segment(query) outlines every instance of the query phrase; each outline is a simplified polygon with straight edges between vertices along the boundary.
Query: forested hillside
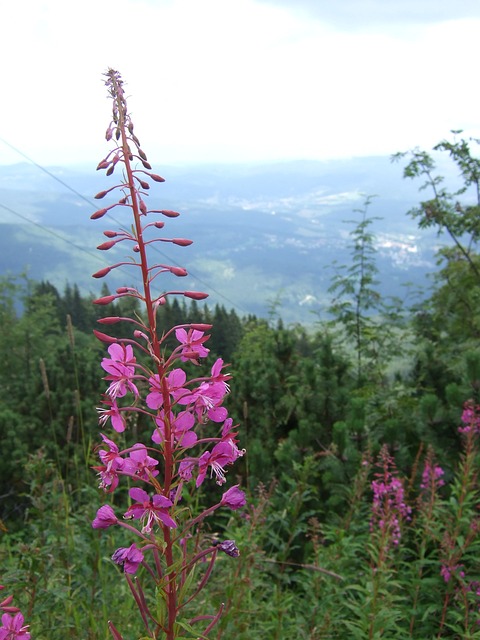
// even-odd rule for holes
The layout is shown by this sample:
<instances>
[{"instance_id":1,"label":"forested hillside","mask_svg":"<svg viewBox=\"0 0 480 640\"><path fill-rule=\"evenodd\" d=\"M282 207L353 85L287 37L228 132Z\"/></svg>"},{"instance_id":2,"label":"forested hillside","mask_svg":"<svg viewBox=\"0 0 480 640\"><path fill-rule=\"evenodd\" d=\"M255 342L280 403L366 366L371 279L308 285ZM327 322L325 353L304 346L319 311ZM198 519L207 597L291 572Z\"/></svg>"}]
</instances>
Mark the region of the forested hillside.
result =
<instances>
[{"instance_id":1,"label":"forested hillside","mask_svg":"<svg viewBox=\"0 0 480 640\"><path fill-rule=\"evenodd\" d=\"M219 626L227 638L382 638L480 637L479 494L478 477L480 422L480 259L477 252L480 229L480 162L473 154L474 141L441 142L436 151L451 157L464 181L464 187L450 191L437 173L432 155L416 150L400 158L406 176L426 185L425 198L412 213L421 228L433 228L450 240L439 252L432 295L413 305L379 294L377 257L368 200L352 217L349 240L350 262L337 265L329 285L329 317L309 327L283 324L273 302L269 317L243 316L222 306L170 297L157 309L159 334L186 323L211 326L208 357L198 365L199 376L207 374L218 357L229 363L231 391L224 401L246 452L229 473L249 494L249 506L234 515L220 517L214 531L206 524L201 534L234 538L242 553L234 565L221 560L200 602L226 602L226 613ZM107 306L95 304L72 283L61 291L49 283L19 277L3 277L0 283L0 435L2 443L0 478L3 580L17 583L16 596L34 626L41 630L45 614L54 622L54 631L35 633L35 638L107 638L108 611L114 607L129 637L139 637L131 604L119 610L115 603L124 599L126 587L112 587L108 556L114 532L98 537L89 525L95 514L95 475L100 437L97 411L103 391L101 363L106 346L91 333L103 318L143 318L144 311L132 297L119 298ZM137 441L149 445L147 418L138 412L127 424ZM109 336L129 341L132 336L131 325L120 321L108 325ZM202 503L214 489L211 479L194 499ZM125 491L115 495L114 505L127 498ZM175 349L174 335L163 346ZM101 296L110 296L107 284ZM125 434L117 433L120 446Z\"/></svg>"}]
</instances>

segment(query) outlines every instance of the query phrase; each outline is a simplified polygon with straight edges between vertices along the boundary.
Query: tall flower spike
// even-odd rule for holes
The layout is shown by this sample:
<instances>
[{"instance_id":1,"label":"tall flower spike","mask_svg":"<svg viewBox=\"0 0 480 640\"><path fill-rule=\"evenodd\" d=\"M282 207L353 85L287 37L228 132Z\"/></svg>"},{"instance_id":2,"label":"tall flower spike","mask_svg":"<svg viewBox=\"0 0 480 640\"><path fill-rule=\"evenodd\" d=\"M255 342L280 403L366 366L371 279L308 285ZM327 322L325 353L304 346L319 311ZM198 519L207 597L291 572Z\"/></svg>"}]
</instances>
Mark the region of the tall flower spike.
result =
<instances>
[{"instance_id":1,"label":"tall flower spike","mask_svg":"<svg viewBox=\"0 0 480 640\"><path fill-rule=\"evenodd\" d=\"M146 235L164 227L164 221L145 221L149 216L175 219L180 213L169 209L150 209L147 199L151 184L165 181L152 168L136 134L127 106L123 82L118 72L110 69L106 74L106 85L112 99L112 118L105 137L115 146L97 166L108 175L121 174L120 183L97 193L96 199L109 198L121 191L121 196L115 204L105 206L92 214L91 219L100 219L113 207L120 206L131 211L133 222L130 229L104 231L105 240L97 248L102 251L112 250L119 241L131 249L131 258L97 270L93 277L102 279L118 266L135 267L135 276L140 276L141 284L117 288L114 294L105 295L94 301L98 305L108 305L122 297L132 297L142 308L129 318L112 313L98 321L112 332L121 321L131 327L131 337L114 337L95 330L96 337L108 346L108 355L100 361L107 387L103 396L103 406L98 409L102 431L111 426L113 430L112 440L102 433L103 442L98 452L101 464L94 468L99 474L101 488L112 494L126 477L136 485L129 489L130 506L123 513L129 524L116 516L112 506L106 505L99 508L91 526L100 530L119 525L142 540L141 548L133 544L115 550L112 561L122 566L148 637L174 640L182 623L202 622L205 616L183 618L183 609L202 589L207 582L217 554L208 549L198 553L198 547L189 549L187 542L197 525L220 508L241 509L246 503L245 495L236 485L225 491L215 504L194 515L180 505L184 485L196 476L193 490L205 481L224 485L226 469L244 452L238 449L227 410L222 405L229 388L227 382L231 376L224 372L223 360L217 358L209 375L188 379L187 370L210 354L206 344L211 324L189 323L157 330L157 317L169 297L179 295L195 300L204 300L208 295L200 291L163 289L162 293L152 291L162 279L188 276L185 268L148 261L148 252L156 251L157 242L168 242L177 247L188 247L192 241L182 237L148 239ZM142 574L150 576L164 595L166 615L164 621L152 633L148 608L143 597ZM206 553L211 554L212 560L192 595L182 588L186 579ZM146 438L134 436L133 444L118 446L118 433L127 443L131 427L140 428L147 425ZM232 558L240 553L233 541L223 541L218 548ZM198 630L204 638L217 622L222 612L222 606L205 629ZM116 640L123 638L113 624L109 623L110 632ZM174 336L178 344L174 347L166 347ZM130 576L138 571L139 575L134 584ZM208 435L208 424L215 430Z\"/></svg>"}]
</instances>

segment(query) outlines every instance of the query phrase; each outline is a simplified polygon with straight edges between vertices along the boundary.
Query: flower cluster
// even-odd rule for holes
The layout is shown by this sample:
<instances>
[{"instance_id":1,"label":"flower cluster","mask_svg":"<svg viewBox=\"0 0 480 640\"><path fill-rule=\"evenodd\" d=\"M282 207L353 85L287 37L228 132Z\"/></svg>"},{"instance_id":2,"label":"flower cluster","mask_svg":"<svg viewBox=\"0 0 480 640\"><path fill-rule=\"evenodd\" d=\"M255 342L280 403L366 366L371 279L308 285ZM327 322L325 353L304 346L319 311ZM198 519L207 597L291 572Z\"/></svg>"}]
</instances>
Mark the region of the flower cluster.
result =
<instances>
[{"instance_id":1,"label":"flower cluster","mask_svg":"<svg viewBox=\"0 0 480 640\"><path fill-rule=\"evenodd\" d=\"M463 425L457 429L460 433L465 434L471 433L476 435L480 434L480 406L475 404L472 400L468 400L470 401L465 402L463 412L461 418Z\"/></svg>"},{"instance_id":2,"label":"flower cluster","mask_svg":"<svg viewBox=\"0 0 480 640\"><path fill-rule=\"evenodd\" d=\"M160 331L157 325L158 311L170 295L182 295L196 301L208 296L201 292L172 290L154 294L153 283L160 274L183 278L188 272L181 267L148 262L147 251L157 242L170 242L183 248L192 242L184 238L146 238L151 229L162 229L165 223L157 217L176 218L178 212L161 209L148 209L145 198L150 185L147 179L163 183L163 178L154 174L137 137L127 109L122 79L116 71L108 70L106 83L113 101L113 118L107 130L107 139L116 141L115 147L97 166L111 176L119 165L124 167L121 183L96 195L99 200L116 189L122 193L118 201L95 212L91 217L98 220L114 207L130 208L134 220L131 229L103 232L108 239L97 248L103 251L111 250L118 242L132 243L133 258L127 262L118 262L95 273L94 277L101 278L122 264L139 270L144 288L121 287L113 294L96 299L95 304L107 305L122 297L131 297L143 304L144 314L129 318L110 316L98 320L107 327L123 322L132 324L132 338L118 338L96 330L97 338L108 345L108 354L101 363L107 385L99 411L99 423L103 430L110 425L113 430L112 437L101 433L102 443L98 448L99 464L96 468L103 491L113 493L124 475L128 477L130 505L120 518L109 504L100 507L91 525L98 530L120 525L135 536L135 542L114 552L111 560L122 567L138 606L149 637L174 637L177 614L192 598L183 587L196 563L210 555L210 564L199 584L204 585L210 574L218 549L235 558L240 553L233 540L225 540L202 550L198 548L199 538L191 534L193 528L220 508L241 509L246 503L245 495L237 484L224 492L217 503L195 516L179 505L184 491L198 489L205 480L215 479L217 485L225 485L228 468L245 452L239 448L235 427L224 405L231 377L222 359L217 357L208 374L188 377L189 366L199 371L200 360L209 356L208 342L211 325L190 323ZM157 619L148 606L139 581L133 582L128 578L144 565L147 575L155 576L156 588L165 594L167 619ZM128 425L134 415L148 429L143 441L120 448L117 433L128 439ZM219 611L200 635L204 637L221 615ZM194 538L196 547L188 557L188 541ZM175 337L177 345L167 350L166 340ZM179 557L183 558L181 567L175 571L170 570ZM112 622L111 631L115 638L121 637ZM184 602L178 600L179 590L184 594Z\"/></svg>"},{"instance_id":3,"label":"flower cluster","mask_svg":"<svg viewBox=\"0 0 480 640\"><path fill-rule=\"evenodd\" d=\"M18 608L12 605L13 596L8 596L0 602L0 610L2 611L0 631L0 640L30 640L31 635L28 630L29 625L24 625L24 617ZM0 591L4 590L4 586L0 585Z\"/></svg>"},{"instance_id":4,"label":"flower cluster","mask_svg":"<svg viewBox=\"0 0 480 640\"><path fill-rule=\"evenodd\" d=\"M372 532L377 528L387 540L386 545L390 541L397 547L401 537L401 521L410 519L411 509L405 502L403 483L395 474L395 467L394 462L388 452L388 448L384 444L379 455L379 461L382 471L375 474L376 478L372 483L371 487L373 492L372 515L370 523Z\"/></svg>"}]
</instances>

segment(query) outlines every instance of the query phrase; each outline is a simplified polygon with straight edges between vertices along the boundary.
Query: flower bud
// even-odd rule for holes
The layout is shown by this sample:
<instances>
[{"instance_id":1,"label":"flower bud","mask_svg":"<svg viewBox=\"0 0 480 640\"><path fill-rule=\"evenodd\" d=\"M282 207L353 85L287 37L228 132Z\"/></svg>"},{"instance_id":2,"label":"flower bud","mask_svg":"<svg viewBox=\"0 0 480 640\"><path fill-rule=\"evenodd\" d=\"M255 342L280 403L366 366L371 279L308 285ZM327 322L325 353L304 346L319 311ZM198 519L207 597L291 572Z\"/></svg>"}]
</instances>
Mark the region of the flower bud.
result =
<instances>
[{"instance_id":1,"label":"flower bud","mask_svg":"<svg viewBox=\"0 0 480 640\"><path fill-rule=\"evenodd\" d=\"M108 295L110 296L105 296L100 298L93 301L94 304L102 305L106 305L114 301L116 296L112 295Z\"/></svg>"},{"instance_id":2,"label":"flower bud","mask_svg":"<svg viewBox=\"0 0 480 640\"><path fill-rule=\"evenodd\" d=\"M15 614L19 613L20 611L20 609L18 607L14 606L2 606L1 608L4 613ZM4 627L0 628L3 629L3 628Z\"/></svg>"},{"instance_id":3,"label":"flower bud","mask_svg":"<svg viewBox=\"0 0 480 640\"><path fill-rule=\"evenodd\" d=\"M209 294L201 292L190 291L186 291L182 293L185 297L190 298L196 300L202 300L208 297Z\"/></svg>"},{"instance_id":4,"label":"flower bud","mask_svg":"<svg viewBox=\"0 0 480 640\"><path fill-rule=\"evenodd\" d=\"M179 246L188 246L192 244L194 242L193 241L188 239L182 238L173 238L172 237L171 242Z\"/></svg>"},{"instance_id":5,"label":"flower bud","mask_svg":"<svg viewBox=\"0 0 480 640\"><path fill-rule=\"evenodd\" d=\"M93 213L90 217L92 219L98 219L102 217L106 214L109 209L107 208L103 208Z\"/></svg>"},{"instance_id":6,"label":"flower bud","mask_svg":"<svg viewBox=\"0 0 480 640\"><path fill-rule=\"evenodd\" d=\"M98 323L105 324L113 324L117 323L122 319L119 317L105 317L97 320Z\"/></svg>"},{"instance_id":7,"label":"flower bud","mask_svg":"<svg viewBox=\"0 0 480 640\"><path fill-rule=\"evenodd\" d=\"M115 240L111 240L98 245L97 248L99 250L107 250L114 246L116 243L116 241Z\"/></svg>"},{"instance_id":8,"label":"flower bud","mask_svg":"<svg viewBox=\"0 0 480 640\"><path fill-rule=\"evenodd\" d=\"M98 193L93 197L96 199L102 199L107 194L109 190L105 190Z\"/></svg>"},{"instance_id":9,"label":"flower bud","mask_svg":"<svg viewBox=\"0 0 480 640\"><path fill-rule=\"evenodd\" d=\"M108 168L109 164L109 162L105 159L106 160L102 160L97 166L96 170L104 169Z\"/></svg>"},{"instance_id":10,"label":"flower bud","mask_svg":"<svg viewBox=\"0 0 480 640\"><path fill-rule=\"evenodd\" d=\"M106 237L111 238L113 238L119 235L118 232L107 230L106 229L103 233Z\"/></svg>"},{"instance_id":11,"label":"flower bud","mask_svg":"<svg viewBox=\"0 0 480 640\"><path fill-rule=\"evenodd\" d=\"M97 278L101 278L105 276L111 271L111 267L106 267L102 269L93 274L92 277Z\"/></svg>"},{"instance_id":12,"label":"flower bud","mask_svg":"<svg viewBox=\"0 0 480 640\"><path fill-rule=\"evenodd\" d=\"M96 330L92 330L96 338L102 342L109 344L118 342L118 339L107 335L103 333Z\"/></svg>"},{"instance_id":13,"label":"flower bud","mask_svg":"<svg viewBox=\"0 0 480 640\"><path fill-rule=\"evenodd\" d=\"M160 213L167 217L172 218L178 217L181 214L177 212L170 210L160 210Z\"/></svg>"},{"instance_id":14,"label":"flower bud","mask_svg":"<svg viewBox=\"0 0 480 640\"><path fill-rule=\"evenodd\" d=\"M151 173L153 174L149 174L152 179L156 182L160 182L159 183L165 182L165 179L157 174L155 174Z\"/></svg>"},{"instance_id":15,"label":"flower bud","mask_svg":"<svg viewBox=\"0 0 480 640\"><path fill-rule=\"evenodd\" d=\"M183 277L188 275L188 273L185 268L170 266L169 270L172 274L179 277Z\"/></svg>"}]
</instances>

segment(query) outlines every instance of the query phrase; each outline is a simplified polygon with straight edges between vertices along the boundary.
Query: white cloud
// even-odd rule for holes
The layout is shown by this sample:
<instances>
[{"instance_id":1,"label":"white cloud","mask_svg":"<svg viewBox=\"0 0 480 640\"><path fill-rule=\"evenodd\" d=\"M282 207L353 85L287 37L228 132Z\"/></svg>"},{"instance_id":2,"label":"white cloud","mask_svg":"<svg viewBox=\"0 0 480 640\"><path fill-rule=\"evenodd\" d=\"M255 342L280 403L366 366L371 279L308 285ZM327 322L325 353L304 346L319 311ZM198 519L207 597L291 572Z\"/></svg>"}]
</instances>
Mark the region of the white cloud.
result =
<instances>
[{"instance_id":1,"label":"white cloud","mask_svg":"<svg viewBox=\"0 0 480 640\"><path fill-rule=\"evenodd\" d=\"M249 0L85 0L78 5L62 0L20 0L4 11L5 32L0 45L1 59L14 61L3 68L0 136L45 165L88 161L94 166L107 147L102 139L109 117L109 105L100 75L109 65L121 70L131 96L129 103L139 135L149 156L162 162L212 160L239 161L298 157L323 158L356 155L387 154L416 145L432 145L452 128L464 128L479 136L476 43L480 19L466 19L426 24L392 32L335 29L331 24L285 7ZM22 160L4 145L0 146L0 163Z\"/></svg>"}]
</instances>

